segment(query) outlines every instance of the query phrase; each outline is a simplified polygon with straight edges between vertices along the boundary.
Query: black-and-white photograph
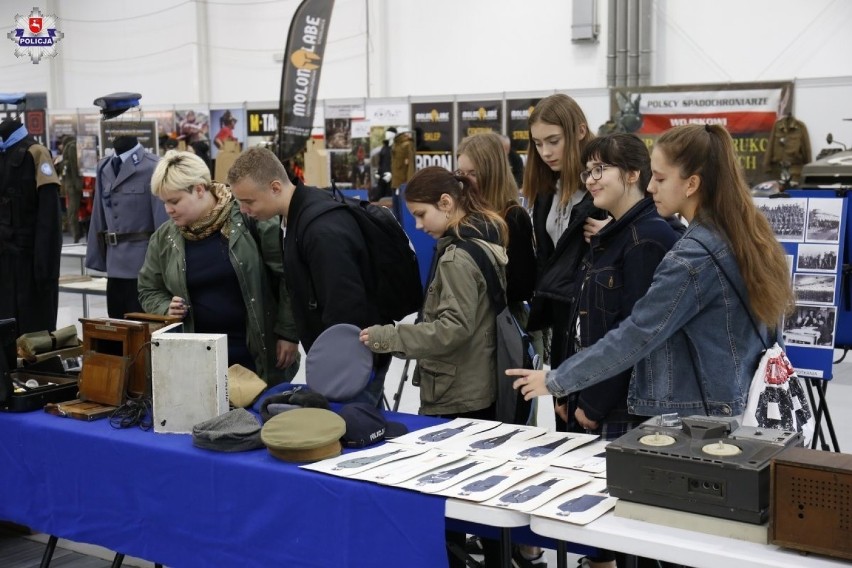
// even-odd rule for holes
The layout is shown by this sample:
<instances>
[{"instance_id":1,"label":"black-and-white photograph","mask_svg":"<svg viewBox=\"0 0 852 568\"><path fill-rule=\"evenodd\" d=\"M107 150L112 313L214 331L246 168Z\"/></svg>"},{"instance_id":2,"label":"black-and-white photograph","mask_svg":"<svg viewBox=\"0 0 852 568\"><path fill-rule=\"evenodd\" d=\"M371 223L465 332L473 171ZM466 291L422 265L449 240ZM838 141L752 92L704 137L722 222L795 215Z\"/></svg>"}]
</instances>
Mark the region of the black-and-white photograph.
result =
<instances>
[{"instance_id":1,"label":"black-and-white photograph","mask_svg":"<svg viewBox=\"0 0 852 568\"><path fill-rule=\"evenodd\" d=\"M796 271L823 272L827 272L836 273L837 269L838 251L838 245L818 244L800 244L798 248L796 267Z\"/></svg>"},{"instance_id":2,"label":"black-and-white photograph","mask_svg":"<svg viewBox=\"0 0 852 568\"><path fill-rule=\"evenodd\" d=\"M818 242L839 243L839 238L843 204L844 200L840 198L810 198L808 208L806 242Z\"/></svg>"},{"instance_id":3,"label":"black-and-white photograph","mask_svg":"<svg viewBox=\"0 0 852 568\"><path fill-rule=\"evenodd\" d=\"M836 275L827 275L798 273L794 275L793 288L797 303L807 303L834 304L835 297Z\"/></svg>"},{"instance_id":4,"label":"black-and-white photograph","mask_svg":"<svg viewBox=\"0 0 852 568\"><path fill-rule=\"evenodd\" d=\"M755 198L754 202L757 207L767 218L777 239L782 242L803 242L805 229L805 218L808 200L803 198L783 199Z\"/></svg>"},{"instance_id":5,"label":"black-and-white photograph","mask_svg":"<svg viewBox=\"0 0 852 568\"><path fill-rule=\"evenodd\" d=\"M834 348L834 335L836 316L836 307L817 306L797 304L794 313L785 319L783 327L783 338L787 345L805 346L825 348Z\"/></svg>"}]
</instances>

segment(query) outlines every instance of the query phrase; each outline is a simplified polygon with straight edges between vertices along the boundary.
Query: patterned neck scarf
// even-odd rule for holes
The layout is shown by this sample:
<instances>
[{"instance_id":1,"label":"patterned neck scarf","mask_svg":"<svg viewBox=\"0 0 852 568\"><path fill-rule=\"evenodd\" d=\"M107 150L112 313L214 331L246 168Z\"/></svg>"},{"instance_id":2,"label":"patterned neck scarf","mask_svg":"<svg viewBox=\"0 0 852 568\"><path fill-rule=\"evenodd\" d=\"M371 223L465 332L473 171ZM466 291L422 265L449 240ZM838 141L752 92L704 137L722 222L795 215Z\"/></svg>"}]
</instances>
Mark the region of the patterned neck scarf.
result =
<instances>
[{"instance_id":1,"label":"patterned neck scarf","mask_svg":"<svg viewBox=\"0 0 852 568\"><path fill-rule=\"evenodd\" d=\"M184 239L191 241L203 240L219 230L226 239L230 238L231 229L230 216L233 197L228 187L219 183L213 183L209 189L211 193L217 200L216 204L206 216L186 227L178 227Z\"/></svg>"}]
</instances>

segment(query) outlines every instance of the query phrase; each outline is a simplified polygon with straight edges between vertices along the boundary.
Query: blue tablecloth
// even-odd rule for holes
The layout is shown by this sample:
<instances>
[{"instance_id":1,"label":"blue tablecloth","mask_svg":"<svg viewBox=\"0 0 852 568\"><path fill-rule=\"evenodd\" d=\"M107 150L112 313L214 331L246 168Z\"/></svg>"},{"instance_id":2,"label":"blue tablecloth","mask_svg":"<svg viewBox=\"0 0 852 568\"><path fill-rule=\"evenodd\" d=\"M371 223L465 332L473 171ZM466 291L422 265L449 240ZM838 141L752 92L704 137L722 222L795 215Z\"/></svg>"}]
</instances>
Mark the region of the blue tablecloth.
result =
<instances>
[{"instance_id":1,"label":"blue tablecloth","mask_svg":"<svg viewBox=\"0 0 852 568\"><path fill-rule=\"evenodd\" d=\"M0 519L21 523L39 531L76 541L97 544L112 550L177 567L245 567L249 566L362 567L395 565L432 567L446 565L443 498L310 472L272 458L265 449L231 455L194 448L189 435L157 434L136 429L116 430L105 420L86 422L52 416L40 411L22 414L0 414ZM396 413L393 418L415 429L436 423L434 419Z\"/></svg>"}]
</instances>

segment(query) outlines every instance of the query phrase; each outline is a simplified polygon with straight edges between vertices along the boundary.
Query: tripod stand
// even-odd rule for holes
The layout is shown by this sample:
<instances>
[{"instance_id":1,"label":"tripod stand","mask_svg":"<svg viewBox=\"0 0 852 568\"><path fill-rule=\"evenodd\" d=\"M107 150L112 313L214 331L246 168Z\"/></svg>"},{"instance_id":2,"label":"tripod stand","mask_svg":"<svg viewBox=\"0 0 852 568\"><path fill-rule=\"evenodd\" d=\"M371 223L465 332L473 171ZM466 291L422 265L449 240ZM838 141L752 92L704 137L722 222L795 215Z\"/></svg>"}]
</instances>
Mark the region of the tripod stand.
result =
<instances>
[{"instance_id":1,"label":"tripod stand","mask_svg":"<svg viewBox=\"0 0 852 568\"><path fill-rule=\"evenodd\" d=\"M393 403L392 407L384 395L384 403L386 408L395 412L398 411L404 386L408 379L409 366L411 361L410 359L406 359L399 380L396 392L393 396ZM419 386L419 384L414 383L414 379L411 383L415 386Z\"/></svg>"}]
</instances>

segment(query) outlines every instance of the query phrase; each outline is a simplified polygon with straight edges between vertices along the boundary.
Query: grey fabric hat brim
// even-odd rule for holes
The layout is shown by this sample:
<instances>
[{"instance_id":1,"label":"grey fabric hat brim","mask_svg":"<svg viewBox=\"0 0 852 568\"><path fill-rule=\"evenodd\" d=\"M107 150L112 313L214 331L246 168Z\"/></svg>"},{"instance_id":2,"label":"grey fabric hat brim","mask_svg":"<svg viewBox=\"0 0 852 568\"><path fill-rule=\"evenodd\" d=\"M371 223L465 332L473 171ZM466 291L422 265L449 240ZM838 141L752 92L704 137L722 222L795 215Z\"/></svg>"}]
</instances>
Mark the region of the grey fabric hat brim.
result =
<instances>
[{"instance_id":1,"label":"grey fabric hat brim","mask_svg":"<svg viewBox=\"0 0 852 568\"><path fill-rule=\"evenodd\" d=\"M349 324L337 324L328 328L315 340L306 358L306 382L310 389L323 395L330 401L347 401L352 399L368 385L373 369L373 353L359 341L360 330L357 326Z\"/></svg>"},{"instance_id":2,"label":"grey fabric hat brim","mask_svg":"<svg viewBox=\"0 0 852 568\"><path fill-rule=\"evenodd\" d=\"M223 452L235 452L253 450L265 447L261 439L261 425L258 419L250 412L242 408L238 408L229 412L193 426L193 443L196 447Z\"/></svg>"}]
</instances>

